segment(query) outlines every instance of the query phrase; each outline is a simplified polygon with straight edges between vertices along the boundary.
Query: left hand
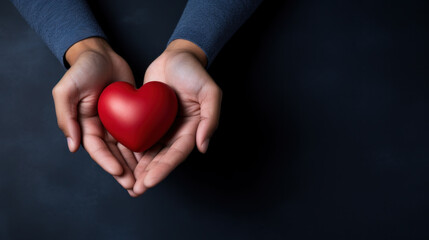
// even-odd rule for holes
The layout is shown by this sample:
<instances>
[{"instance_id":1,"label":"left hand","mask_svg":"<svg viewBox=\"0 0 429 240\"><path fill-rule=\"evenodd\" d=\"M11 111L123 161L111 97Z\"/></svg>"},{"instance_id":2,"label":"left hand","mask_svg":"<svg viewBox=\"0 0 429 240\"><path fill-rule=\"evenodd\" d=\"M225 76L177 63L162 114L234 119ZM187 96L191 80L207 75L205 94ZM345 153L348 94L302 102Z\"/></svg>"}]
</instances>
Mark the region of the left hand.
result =
<instances>
[{"instance_id":1,"label":"left hand","mask_svg":"<svg viewBox=\"0 0 429 240\"><path fill-rule=\"evenodd\" d=\"M172 127L163 139L139 156L137 165L134 171L136 182L133 189L134 194L139 195L143 194L147 189L156 185L160 182L176 167L186 159L196 145L201 153L206 153L210 138L216 129L218 124L220 112L222 93L220 89L206 71L205 67L207 59L204 52L196 45L186 40L179 39L171 42L167 48L148 68L146 72L144 82L157 81L164 82L175 90L179 101L179 108L178 115Z\"/></svg>"}]
</instances>

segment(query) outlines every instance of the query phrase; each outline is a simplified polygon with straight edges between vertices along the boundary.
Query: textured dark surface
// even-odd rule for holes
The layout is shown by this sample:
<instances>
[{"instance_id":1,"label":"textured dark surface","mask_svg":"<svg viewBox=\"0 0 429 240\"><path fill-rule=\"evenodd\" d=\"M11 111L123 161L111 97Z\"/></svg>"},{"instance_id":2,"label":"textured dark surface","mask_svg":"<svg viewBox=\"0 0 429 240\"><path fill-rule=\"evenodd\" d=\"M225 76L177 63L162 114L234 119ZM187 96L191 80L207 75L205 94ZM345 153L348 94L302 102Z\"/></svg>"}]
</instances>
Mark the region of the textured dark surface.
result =
<instances>
[{"instance_id":1,"label":"textured dark surface","mask_svg":"<svg viewBox=\"0 0 429 240\"><path fill-rule=\"evenodd\" d=\"M162 183L139 198L133 199L81 150L75 154L68 153L65 140L56 125L51 89L63 74L63 68L7 1L0 2L0 157L0 239L429 239L429 147L429 97L429 7L427 1L366 0L336 1L297 0L284 3L266 1L225 47L209 70L224 91L224 99L220 126L206 155L195 152ZM103 26L112 40L112 44L130 63L137 79L141 79L147 66L163 49L184 7L185 1L112 1L91 1Z\"/></svg>"}]
</instances>

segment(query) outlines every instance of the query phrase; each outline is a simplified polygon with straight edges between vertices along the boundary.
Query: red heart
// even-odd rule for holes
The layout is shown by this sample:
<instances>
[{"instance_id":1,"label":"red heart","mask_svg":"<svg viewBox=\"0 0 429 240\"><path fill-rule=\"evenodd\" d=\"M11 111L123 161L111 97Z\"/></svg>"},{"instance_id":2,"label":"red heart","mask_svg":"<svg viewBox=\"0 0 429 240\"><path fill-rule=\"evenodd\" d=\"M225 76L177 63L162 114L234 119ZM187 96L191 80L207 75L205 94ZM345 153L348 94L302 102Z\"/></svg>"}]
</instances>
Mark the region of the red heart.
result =
<instances>
[{"instance_id":1,"label":"red heart","mask_svg":"<svg viewBox=\"0 0 429 240\"><path fill-rule=\"evenodd\" d=\"M163 83L154 81L144 84L141 88L137 90L131 84L124 82L115 82L106 87L101 94L98 103L98 112L101 122L110 134L119 142L131 150L137 152L141 152L146 150L156 143L167 131L174 121L178 107L177 98L173 90L167 85Z\"/></svg>"}]
</instances>

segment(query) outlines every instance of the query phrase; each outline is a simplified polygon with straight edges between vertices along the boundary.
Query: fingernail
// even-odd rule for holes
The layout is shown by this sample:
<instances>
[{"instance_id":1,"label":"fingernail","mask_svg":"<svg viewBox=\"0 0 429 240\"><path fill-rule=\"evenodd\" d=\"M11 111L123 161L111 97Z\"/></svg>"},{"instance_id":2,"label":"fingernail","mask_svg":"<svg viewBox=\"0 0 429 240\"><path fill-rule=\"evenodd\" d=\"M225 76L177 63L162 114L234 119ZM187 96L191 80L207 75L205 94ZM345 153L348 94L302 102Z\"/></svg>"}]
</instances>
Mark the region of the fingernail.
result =
<instances>
[{"instance_id":1,"label":"fingernail","mask_svg":"<svg viewBox=\"0 0 429 240\"><path fill-rule=\"evenodd\" d=\"M72 138L68 137L67 136L67 141L68 147L70 152L72 152L73 145L73 141Z\"/></svg>"},{"instance_id":2,"label":"fingernail","mask_svg":"<svg viewBox=\"0 0 429 240\"><path fill-rule=\"evenodd\" d=\"M206 139L202 144L201 148L202 147L203 154L204 153L207 151L210 139Z\"/></svg>"},{"instance_id":3,"label":"fingernail","mask_svg":"<svg viewBox=\"0 0 429 240\"><path fill-rule=\"evenodd\" d=\"M154 186L155 184L156 186L154 179L152 178L145 177L144 181L143 179L144 183L144 187L146 188L150 188Z\"/></svg>"},{"instance_id":4,"label":"fingernail","mask_svg":"<svg viewBox=\"0 0 429 240\"><path fill-rule=\"evenodd\" d=\"M146 189L142 183L140 182L135 184L133 189L132 190L134 193L139 195L143 194L146 190Z\"/></svg>"},{"instance_id":5,"label":"fingernail","mask_svg":"<svg viewBox=\"0 0 429 240\"><path fill-rule=\"evenodd\" d=\"M129 195L132 197L134 197L134 198L138 196L138 195L131 190L127 190Z\"/></svg>"}]
</instances>

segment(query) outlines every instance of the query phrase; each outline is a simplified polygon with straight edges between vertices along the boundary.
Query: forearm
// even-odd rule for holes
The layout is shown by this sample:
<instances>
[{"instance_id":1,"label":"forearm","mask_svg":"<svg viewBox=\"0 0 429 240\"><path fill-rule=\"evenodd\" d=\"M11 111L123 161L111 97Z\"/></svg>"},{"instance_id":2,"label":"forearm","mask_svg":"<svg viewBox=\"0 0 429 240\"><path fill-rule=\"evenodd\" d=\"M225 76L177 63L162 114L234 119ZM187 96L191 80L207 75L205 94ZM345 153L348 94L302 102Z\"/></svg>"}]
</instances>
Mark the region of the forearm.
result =
<instances>
[{"instance_id":1,"label":"forearm","mask_svg":"<svg viewBox=\"0 0 429 240\"><path fill-rule=\"evenodd\" d=\"M250 16L263 0L225 0L209 1L189 0L178 24L169 41L169 43L176 39L183 39L191 41L202 49L206 53L208 65L210 65L213 60L224 45L237 30Z\"/></svg>"},{"instance_id":2,"label":"forearm","mask_svg":"<svg viewBox=\"0 0 429 240\"><path fill-rule=\"evenodd\" d=\"M91 37L98 37L105 38L105 35L97 23L86 1L82 0L10 0L33 29L38 33L60 62L66 64L64 57L65 53L72 45L81 40Z\"/></svg>"}]
</instances>

